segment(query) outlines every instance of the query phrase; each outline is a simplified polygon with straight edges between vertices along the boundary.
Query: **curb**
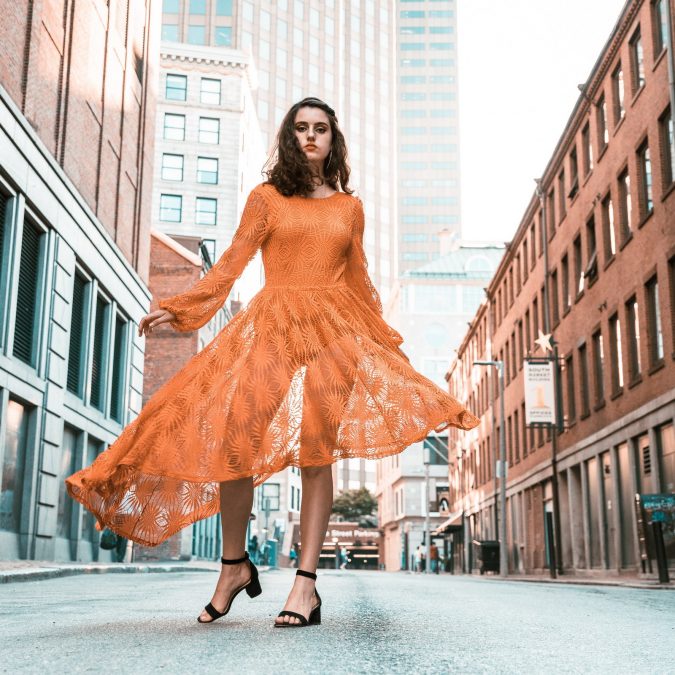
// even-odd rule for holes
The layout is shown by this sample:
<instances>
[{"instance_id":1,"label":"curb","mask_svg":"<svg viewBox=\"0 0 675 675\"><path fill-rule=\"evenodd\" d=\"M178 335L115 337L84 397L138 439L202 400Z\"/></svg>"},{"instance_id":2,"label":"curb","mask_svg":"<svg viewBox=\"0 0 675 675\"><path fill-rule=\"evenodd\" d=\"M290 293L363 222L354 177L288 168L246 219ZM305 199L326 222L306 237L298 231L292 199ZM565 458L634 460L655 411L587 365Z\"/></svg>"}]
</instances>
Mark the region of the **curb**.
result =
<instances>
[{"instance_id":1,"label":"curb","mask_svg":"<svg viewBox=\"0 0 675 675\"><path fill-rule=\"evenodd\" d=\"M0 572L0 584L4 584L44 580L86 574L100 574L115 573L119 574L148 573L193 572L213 572L217 570L202 566L174 565L149 565L120 564L113 566L49 567L34 569L25 569Z\"/></svg>"}]
</instances>

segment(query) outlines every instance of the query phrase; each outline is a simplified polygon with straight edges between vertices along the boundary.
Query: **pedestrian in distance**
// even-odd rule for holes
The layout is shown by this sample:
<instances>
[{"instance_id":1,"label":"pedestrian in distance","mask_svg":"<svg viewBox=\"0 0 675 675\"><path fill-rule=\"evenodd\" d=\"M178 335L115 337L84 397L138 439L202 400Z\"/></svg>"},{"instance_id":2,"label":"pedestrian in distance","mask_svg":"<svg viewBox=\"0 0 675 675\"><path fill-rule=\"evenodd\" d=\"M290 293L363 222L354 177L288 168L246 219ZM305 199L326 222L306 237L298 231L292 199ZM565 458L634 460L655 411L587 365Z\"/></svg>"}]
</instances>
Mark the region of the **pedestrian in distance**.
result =
<instances>
[{"instance_id":1,"label":"pedestrian in distance","mask_svg":"<svg viewBox=\"0 0 675 675\"><path fill-rule=\"evenodd\" d=\"M421 572L421 562L422 560L421 545L418 545L413 555L413 560L414 570L417 574Z\"/></svg>"},{"instance_id":2,"label":"pedestrian in distance","mask_svg":"<svg viewBox=\"0 0 675 675\"><path fill-rule=\"evenodd\" d=\"M346 569L347 565L349 561L348 554L348 550L345 546L341 546L340 551L340 569Z\"/></svg>"},{"instance_id":3,"label":"pedestrian in distance","mask_svg":"<svg viewBox=\"0 0 675 675\"><path fill-rule=\"evenodd\" d=\"M433 573L438 574L439 572L439 553L437 545L431 542L429 553L430 564L430 568Z\"/></svg>"},{"instance_id":4,"label":"pedestrian in distance","mask_svg":"<svg viewBox=\"0 0 675 675\"><path fill-rule=\"evenodd\" d=\"M294 569L297 565L297 563L298 555L296 549L294 544L290 551L289 556L289 566Z\"/></svg>"},{"instance_id":5,"label":"pedestrian in distance","mask_svg":"<svg viewBox=\"0 0 675 675\"><path fill-rule=\"evenodd\" d=\"M106 526L140 544L153 547L193 522L222 512L222 569L212 597L197 620L206 624L229 613L234 597L244 590L253 598L262 592L257 570L244 547L255 486L289 466L301 467L302 492L301 521L302 547L294 584L274 626L297 627L321 622L321 600L315 586L317 566L333 502L332 464L342 457L376 458L397 454L429 434L453 426L467 431L480 423L462 404L414 369L400 346L404 338L384 321L381 300L368 274L363 242L365 219L363 203L350 187L346 144L333 108L313 96L294 104L281 121L275 151L264 169L266 180L251 190L230 246L193 288L158 302L159 307L140 320L139 335L148 335L161 326L189 332L203 327L224 304L236 279L261 248L266 284L218 335L151 396L138 416L94 463L66 479L68 492L96 515L98 528Z\"/></svg>"}]
</instances>

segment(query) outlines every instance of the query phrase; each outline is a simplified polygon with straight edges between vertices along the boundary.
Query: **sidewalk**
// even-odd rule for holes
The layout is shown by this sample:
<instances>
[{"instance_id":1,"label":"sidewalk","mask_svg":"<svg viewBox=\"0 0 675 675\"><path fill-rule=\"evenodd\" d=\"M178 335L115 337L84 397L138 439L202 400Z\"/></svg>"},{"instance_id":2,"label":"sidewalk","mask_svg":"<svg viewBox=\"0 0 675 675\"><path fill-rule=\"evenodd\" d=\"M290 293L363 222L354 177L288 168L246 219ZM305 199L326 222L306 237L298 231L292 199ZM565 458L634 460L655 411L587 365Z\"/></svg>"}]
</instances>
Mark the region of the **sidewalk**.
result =
<instances>
[{"instance_id":1,"label":"sidewalk","mask_svg":"<svg viewBox=\"0 0 675 675\"><path fill-rule=\"evenodd\" d=\"M157 573L180 572L217 572L221 569L219 562L198 560L192 561L142 562L134 563L102 563L92 562L88 563L20 560L18 561L0 561L0 584L41 580L84 574L127 573ZM268 569L264 567L261 571Z\"/></svg>"},{"instance_id":2,"label":"sidewalk","mask_svg":"<svg viewBox=\"0 0 675 675\"><path fill-rule=\"evenodd\" d=\"M570 575L562 575L554 579L549 576L519 575L514 574L507 577L504 581L510 581L536 583L544 583L568 585L593 586L608 586L640 589L663 590L675 590L675 582L671 579L669 584L661 584L655 579L640 578L635 576L619 577L581 577ZM487 580L502 580L499 575L484 574L486 575L470 575Z\"/></svg>"},{"instance_id":3,"label":"sidewalk","mask_svg":"<svg viewBox=\"0 0 675 675\"><path fill-rule=\"evenodd\" d=\"M455 576L459 578L467 578L484 581L500 581L570 585L589 586L606 586L658 590L675 590L675 578L671 573L671 581L667 584L661 584L655 579L642 578L635 576L613 577L609 576L599 577L582 577L571 575L563 575L553 579L549 576L545 576L512 574L504 579L497 574L487 573L483 575L477 574L459 574L455 575L444 573L440 576ZM420 574L405 570L404 574Z\"/></svg>"}]
</instances>

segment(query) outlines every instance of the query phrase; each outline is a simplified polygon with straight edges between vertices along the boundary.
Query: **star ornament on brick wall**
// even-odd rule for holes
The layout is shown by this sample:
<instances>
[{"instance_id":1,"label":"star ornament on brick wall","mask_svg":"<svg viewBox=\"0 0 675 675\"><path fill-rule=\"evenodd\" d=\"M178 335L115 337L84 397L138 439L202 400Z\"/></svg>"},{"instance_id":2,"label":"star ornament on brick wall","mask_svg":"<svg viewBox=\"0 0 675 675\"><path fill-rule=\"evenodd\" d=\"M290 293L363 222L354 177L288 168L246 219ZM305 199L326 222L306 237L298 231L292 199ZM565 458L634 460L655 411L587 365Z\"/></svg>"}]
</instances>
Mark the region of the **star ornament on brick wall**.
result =
<instances>
[{"instance_id":1,"label":"star ornament on brick wall","mask_svg":"<svg viewBox=\"0 0 675 675\"><path fill-rule=\"evenodd\" d=\"M552 352L553 348L551 344L551 340L552 334L543 334L539 328L538 333L538 338L534 342L541 348L544 353Z\"/></svg>"}]
</instances>

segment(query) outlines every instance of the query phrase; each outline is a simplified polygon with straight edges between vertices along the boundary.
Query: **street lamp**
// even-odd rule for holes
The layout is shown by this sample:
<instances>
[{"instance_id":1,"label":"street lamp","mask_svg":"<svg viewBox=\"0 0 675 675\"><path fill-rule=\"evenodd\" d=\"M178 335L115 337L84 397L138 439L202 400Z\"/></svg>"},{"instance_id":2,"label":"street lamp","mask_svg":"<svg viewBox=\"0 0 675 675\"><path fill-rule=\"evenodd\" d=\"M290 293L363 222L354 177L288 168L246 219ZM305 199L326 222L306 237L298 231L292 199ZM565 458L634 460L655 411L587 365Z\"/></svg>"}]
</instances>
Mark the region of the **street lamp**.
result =
<instances>
[{"instance_id":1,"label":"street lamp","mask_svg":"<svg viewBox=\"0 0 675 675\"><path fill-rule=\"evenodd\" d=\"M499 520L500 560L500 576L505 577L508 575L508 562L506 544L506 458L504 396L504 362L500 360L487 360L483 361L474 361L472 365L487 366L493 366L497 368L499 380L500 410L500 431L499 438L500 442L499 455L500 500L500 508L501 516Z\"/></svg>"}]
</instances>

